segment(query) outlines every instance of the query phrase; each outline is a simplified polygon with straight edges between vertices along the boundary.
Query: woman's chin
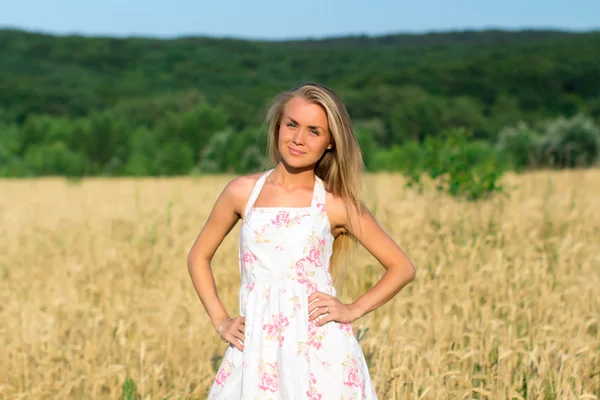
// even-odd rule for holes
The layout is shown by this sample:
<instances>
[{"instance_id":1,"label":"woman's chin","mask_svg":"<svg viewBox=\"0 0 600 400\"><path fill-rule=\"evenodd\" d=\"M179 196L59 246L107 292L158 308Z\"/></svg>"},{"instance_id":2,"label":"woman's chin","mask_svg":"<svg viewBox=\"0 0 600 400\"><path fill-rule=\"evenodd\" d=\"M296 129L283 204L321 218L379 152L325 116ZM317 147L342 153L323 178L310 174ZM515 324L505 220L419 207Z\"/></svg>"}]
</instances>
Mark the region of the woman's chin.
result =
<instances>
[{"instance_id":1,"label":"woman's chin","mask_svg":"<svg viewBox=\"0 0 600 400\"><path fill-rule=\"evenodd\" d=\"M288 167L292 169L301 170L311 169L309 168L315 164L309 161L311 160L301 159L300 157L294 156L286 155L282 157L282 162Z\"/></svg>"}]
</instances>

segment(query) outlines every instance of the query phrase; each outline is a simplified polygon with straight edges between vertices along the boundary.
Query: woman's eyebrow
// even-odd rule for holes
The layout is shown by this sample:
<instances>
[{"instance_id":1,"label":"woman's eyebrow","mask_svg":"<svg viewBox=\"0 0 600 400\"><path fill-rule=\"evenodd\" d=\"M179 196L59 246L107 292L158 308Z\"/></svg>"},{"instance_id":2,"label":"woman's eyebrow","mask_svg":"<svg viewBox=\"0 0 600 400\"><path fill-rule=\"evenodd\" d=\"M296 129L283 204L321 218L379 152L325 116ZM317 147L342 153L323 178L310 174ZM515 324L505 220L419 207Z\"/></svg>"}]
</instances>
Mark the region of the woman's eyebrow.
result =
<instances>
[{"instance_id":1,"label":"woman's eyebrow","mask_svg":"<svg viewBox=\"0 0 600 400\"><path fill-rule=\"evenodd\" d=\"M323 130L323 128L317 125L311 125L307 127L313 129L319 129ZM288 116L285 117L290 120L293 123L297 125L300 125L297 121L292 118Z\"/></svg>"}]
</instances>

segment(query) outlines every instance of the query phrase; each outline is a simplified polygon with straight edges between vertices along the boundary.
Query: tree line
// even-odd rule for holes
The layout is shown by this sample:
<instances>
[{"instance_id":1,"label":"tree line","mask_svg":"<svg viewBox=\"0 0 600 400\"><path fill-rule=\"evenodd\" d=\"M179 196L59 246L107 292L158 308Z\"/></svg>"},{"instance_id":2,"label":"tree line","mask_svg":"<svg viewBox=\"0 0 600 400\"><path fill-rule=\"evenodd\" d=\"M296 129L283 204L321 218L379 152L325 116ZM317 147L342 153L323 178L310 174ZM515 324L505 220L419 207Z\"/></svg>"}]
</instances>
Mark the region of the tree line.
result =
<instances>
[{"instance_id":1,"label":"tree line","mask_svg":"<svg viewBox=\"0 0 600 400\"><path fill-rule=\"evenodd\" d=\"M597 163L600 146L600 51L600 32L575 33L546 31L505 32L501 31L456 32L420 35L398 35L278 42L188 37L166 40L143 38L95 38L76 36L54 36L14 30L0 30L0 176L178 175L191 173L246 172L262 167L265 155L266 131L263 114L274 95L303 81L317 81L333 87L346 103L355 124L368 170L416 170L427 159L428 143L460 128L469 134L465 145L473 163L493 163L499 168L570 167Z\"/></svg>"}]
</instances>

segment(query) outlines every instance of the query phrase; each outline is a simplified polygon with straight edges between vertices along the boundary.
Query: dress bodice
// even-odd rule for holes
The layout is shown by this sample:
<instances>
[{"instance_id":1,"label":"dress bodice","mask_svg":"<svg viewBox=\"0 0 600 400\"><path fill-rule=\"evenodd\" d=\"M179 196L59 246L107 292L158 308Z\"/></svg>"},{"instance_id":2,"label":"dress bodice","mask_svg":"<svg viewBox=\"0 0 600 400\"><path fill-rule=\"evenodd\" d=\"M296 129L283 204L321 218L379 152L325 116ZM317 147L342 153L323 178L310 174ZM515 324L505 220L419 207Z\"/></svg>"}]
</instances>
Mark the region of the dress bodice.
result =
<instances>
[{"instance_id":1,"label":"dress bodice","mask_svg":"<svg viewBox=\"0 0 600 400\"><path fill-rule=\"evenodd\" d=\"M330 230L330 224L325 207L326 192L322 180L316 175L310 207L255 207L255 203L268 177L273 170L269 170L257 180L246 206L240 236L240 271L243 284L283 280L290 280L310 287L316 285L320 287L330 285L329 263L333 246L333 237Z\"/></svg>"}]
</instances>

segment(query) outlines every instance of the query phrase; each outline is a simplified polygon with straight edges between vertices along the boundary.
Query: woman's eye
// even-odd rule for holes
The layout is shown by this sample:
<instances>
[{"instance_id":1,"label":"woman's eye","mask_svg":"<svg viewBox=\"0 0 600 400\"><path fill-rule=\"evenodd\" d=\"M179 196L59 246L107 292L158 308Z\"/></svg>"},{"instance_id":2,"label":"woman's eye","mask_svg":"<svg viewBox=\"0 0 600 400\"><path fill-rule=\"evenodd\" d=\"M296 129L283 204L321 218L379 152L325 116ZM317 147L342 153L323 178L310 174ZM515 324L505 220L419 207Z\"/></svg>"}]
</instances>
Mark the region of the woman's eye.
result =
<instances>
[{"instance_id":1,"label":"woman's eye","mask_svg":"<svg viewBox=\"0 0 600 400\"><path fill-rule=\"evenodd\" d=\"M318 135L319 134L317 130L311 130L311 134L312 133L316 135Z\"/></svg>"},{"instance_id":2,"label":"woman's eye","mask_svg":"<svg viewBox=\"0 0 600 400\"><path fill-rule=\"evenodd\" d=\"M287 126L290 127L295 127L295 124L291 123L288 123Z\"/></svg>"}]
</instances>

